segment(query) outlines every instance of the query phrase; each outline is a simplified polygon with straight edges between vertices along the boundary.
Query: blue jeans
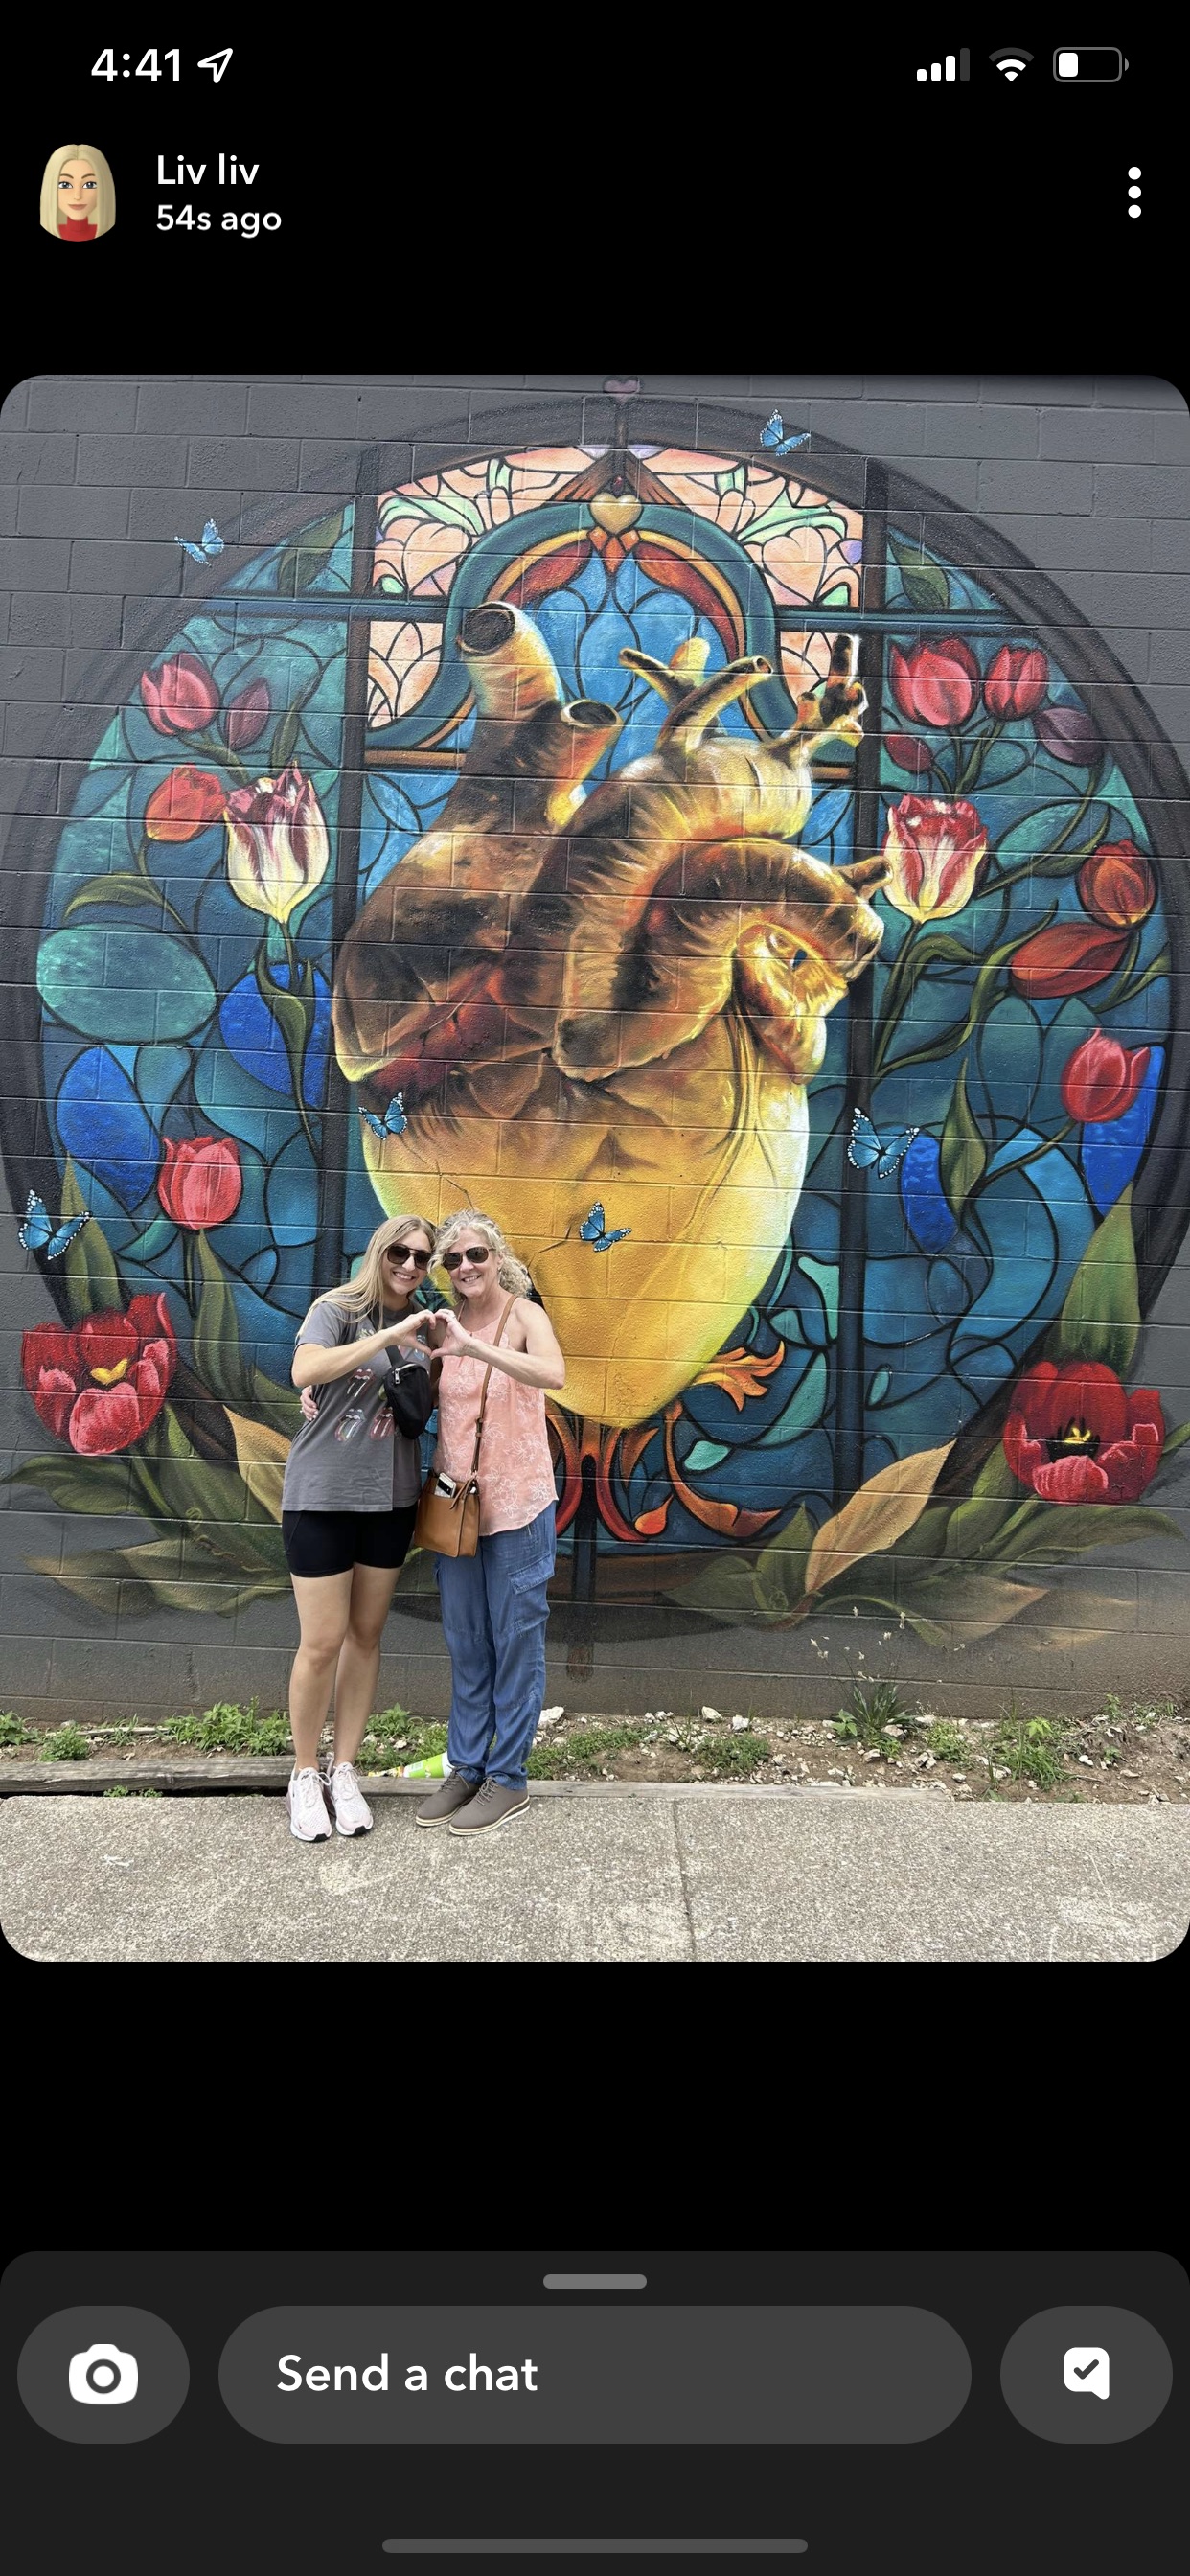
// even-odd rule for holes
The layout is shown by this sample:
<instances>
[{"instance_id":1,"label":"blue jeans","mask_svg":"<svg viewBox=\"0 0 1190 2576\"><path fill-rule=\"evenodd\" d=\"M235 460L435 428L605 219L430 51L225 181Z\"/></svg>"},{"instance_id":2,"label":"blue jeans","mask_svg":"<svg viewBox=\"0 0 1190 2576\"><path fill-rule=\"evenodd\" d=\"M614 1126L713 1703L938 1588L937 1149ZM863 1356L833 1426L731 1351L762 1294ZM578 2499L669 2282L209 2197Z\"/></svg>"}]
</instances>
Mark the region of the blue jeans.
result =
<instances>
[{"instance_id":1,"label":"blue jeans","mask_svg":"<svg viewBox=\"0 0 1190 2576\"><path fill-rule=\"evenodd\" d=\"M446 1752L455 1770L476 1784L486 1776L510 1788L525 1786L527 1757L540 1716L545 1688L544 1634L548 1613L546 1588L555 1563L555 1506L551 1504L525 1527L480 1537L475 1557L436 1558L443 1626L452 1665L452 1700Z\"/></svg>"}]
</instances>

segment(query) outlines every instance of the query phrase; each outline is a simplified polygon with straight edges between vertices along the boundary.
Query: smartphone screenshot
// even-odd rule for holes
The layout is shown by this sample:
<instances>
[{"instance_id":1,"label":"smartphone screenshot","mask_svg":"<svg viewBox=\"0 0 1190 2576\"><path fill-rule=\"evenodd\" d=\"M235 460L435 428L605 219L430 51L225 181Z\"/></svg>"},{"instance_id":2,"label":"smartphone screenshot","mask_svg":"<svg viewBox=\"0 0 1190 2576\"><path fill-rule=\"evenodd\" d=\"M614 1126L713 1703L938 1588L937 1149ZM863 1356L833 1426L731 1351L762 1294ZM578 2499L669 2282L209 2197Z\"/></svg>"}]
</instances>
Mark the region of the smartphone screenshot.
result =
<instances>
[{"instance_id":1,"label":"smartphone screenshot","mask_svg":"<svg viewBox=\"0 0 1190 2576\"><path fill-rule=\"evenodd\" d=\"M1188 1694L1190 427L1173 297L1186 225L1159 113L1169 75L1157 36L1022 20L922 39L894 26L816 40L797 77L770 27L738 31L729 147L693 62L587 75L536 45L512 141L499 73L453 68L451 133L419 140L440 34L165 45L119 27L43 44L2 185L25 294L6 331L2 442L0 1209L0 1910L9 1964L787 1962L1175 1964L1190 1915Z\"/></svg>"},{"instance_id":2,"label":"smartphone screenshot","mask_svg":"<svg viewBox=\"0 0 1190 2576\"><path fill-rule=\"evenodd\" d=\"M1074 2564L1091 2575L1132 2562L1159 2576L1181 2563L1175 2524L1187 2305L1187 2274L1169 2254L681 2254L562 2257L456 2252L352 2257L353 2301L296 2300L292 2259L281 2254L22 2254L0 2278L5 2362L24 2472L14 2507L20 2561L54 2576L88 2556L101 2529L119 2533L119 2565L128 2571L284 2568L382 2571L387 2562L587 2556L696 2565L796 2559L831 2576L855 2576L890 2560L933 2572Z\"/></svg>"}]
</instances>

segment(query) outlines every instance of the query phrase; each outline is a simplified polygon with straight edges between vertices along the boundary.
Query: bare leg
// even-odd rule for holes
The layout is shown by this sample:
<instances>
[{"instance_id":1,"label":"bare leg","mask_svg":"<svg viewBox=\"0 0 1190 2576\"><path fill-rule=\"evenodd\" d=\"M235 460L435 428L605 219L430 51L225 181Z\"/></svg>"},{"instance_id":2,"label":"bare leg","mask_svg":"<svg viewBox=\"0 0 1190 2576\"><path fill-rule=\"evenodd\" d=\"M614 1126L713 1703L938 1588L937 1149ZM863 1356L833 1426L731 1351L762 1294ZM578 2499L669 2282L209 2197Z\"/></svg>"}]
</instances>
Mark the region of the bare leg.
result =
<instances>
[{"instance_id":1,"label":"bare leg","mask_svg":"<svg viewBox=\"0 0 1190 2576\"><path fill-rule=\"evenodd\" d=\"M334 1763L354 1761L373 1707L383 1629L390 1605L398 1569L356 1565L352 1572L348 1626L339 1651L335 1685Z\"/></svg>"},{"instance_id":2,"label":"bare leg","mask_svg":"<svg viewBox=\"0 0 1190 2576\"><path fill-rule=\"evenodd\" d=\"M290 1684L290 1717L297 1769L316 1767L319 1736L326 1717L339 1652L348 1628L352 1575L348 1572L312 1578L292 1578L301 1627L301 1641L292 1670Z\"/></svg>"}]
</instances>

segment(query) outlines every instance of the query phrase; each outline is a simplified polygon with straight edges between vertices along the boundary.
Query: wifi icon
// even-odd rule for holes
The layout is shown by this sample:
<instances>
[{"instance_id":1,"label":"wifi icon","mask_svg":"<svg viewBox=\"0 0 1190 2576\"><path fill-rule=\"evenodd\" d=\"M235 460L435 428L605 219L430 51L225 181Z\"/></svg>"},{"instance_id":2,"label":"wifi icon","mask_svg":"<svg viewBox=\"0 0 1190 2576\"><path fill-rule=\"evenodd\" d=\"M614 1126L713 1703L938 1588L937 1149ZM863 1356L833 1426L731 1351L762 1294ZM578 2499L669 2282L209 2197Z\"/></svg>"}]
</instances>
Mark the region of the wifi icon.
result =
<instances>
[{"instance_id":1,"label":"wifi icon","mask_svg":"<svg viewBox=\"0 0 1190 2576\"><path fill-rule=\"evenodd\" d=\"M988 57L1007 80L1014 81L1032 60L1032 55L1023 49L1006 47L995 51Z\"/></svg>"}]
</instances>

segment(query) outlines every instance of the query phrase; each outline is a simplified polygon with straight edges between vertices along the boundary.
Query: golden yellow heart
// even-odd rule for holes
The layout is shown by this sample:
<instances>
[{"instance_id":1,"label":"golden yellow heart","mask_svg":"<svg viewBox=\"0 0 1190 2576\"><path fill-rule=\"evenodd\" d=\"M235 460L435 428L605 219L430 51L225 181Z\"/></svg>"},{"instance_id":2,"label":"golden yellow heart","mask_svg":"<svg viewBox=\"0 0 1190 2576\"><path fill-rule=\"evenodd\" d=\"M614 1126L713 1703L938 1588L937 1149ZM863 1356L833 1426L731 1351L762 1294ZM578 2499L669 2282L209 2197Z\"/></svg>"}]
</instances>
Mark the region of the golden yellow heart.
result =
<instances>
[{"instance_id":1,"label":"golden yellow heart","mask_svg":"<svg viewBox=\"0 0 1190 2576\"><path fill-rule=\"evenodd\" d=\"M618 535L635 524L641 513L641 503L635 495L628 494L618 497L602 493L590 503L591 516L598 526L611 534Z\"/></svg>"}]
</instances>

